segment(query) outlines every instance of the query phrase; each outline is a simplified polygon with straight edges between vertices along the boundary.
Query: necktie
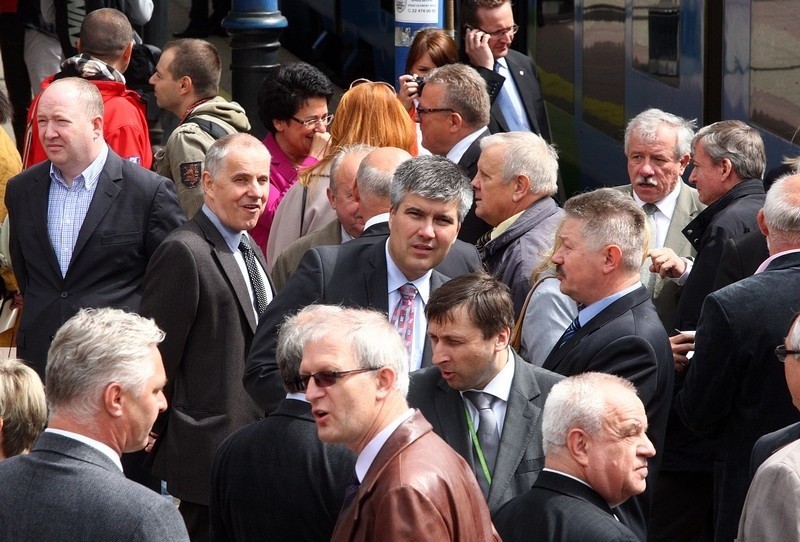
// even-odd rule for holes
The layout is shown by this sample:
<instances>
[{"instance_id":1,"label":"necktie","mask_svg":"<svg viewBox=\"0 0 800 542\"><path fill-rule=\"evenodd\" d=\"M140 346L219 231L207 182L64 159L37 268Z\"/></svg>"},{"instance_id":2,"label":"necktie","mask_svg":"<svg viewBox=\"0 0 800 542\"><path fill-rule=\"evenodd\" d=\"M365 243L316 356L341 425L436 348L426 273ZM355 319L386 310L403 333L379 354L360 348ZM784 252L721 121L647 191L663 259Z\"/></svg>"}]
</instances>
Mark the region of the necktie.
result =
<instances>
[{"instance_id":1,"label":"necktie","mask_svg":"<svg viewBox=\"0 0 800 542\"><path fill-rule=\"evenodd\" d=\"M491 234L493 230L491 228L490 230L481 235L477 241L475 246L482 260L484 259L485 255L485 247L487 243L491 240Z\"/></svg>"},{"instance_id":2,"label":"necktie","mask_svg":"<svg viewBox=\"0 0 800 542\"><path fill-rule=\"evenodd\" d=\"M495 398L491 394L477 391L467 391L463 393L479 412L479 425L477 431L478 440L490 475L494 470L500 439L496 417L491 407ZM490 482L485 476L476 451L473 446L475 457L475 467L478 480L485 497L488 497Z\"/></svg>"},{"instance_id":3,"label":"necktie","mask_svg":"<svg viewBox=\"0 0 800 542\"><path fill-rule=\"evenodd\" d=\"M412 349L414 321L415 313L414 306L414 302L417 292L416 287L410 283L406 283L399 288L401 297L392 314L390 321L399 333L410 356Z\"/></svg>"},{"instance_id":4,"label":"necktie","mask_svg":"<svg viewBox=\"0 0 800 542\"><path fill-rule=\"evenodd\" d=\"M530 131L522 119L524 112L521 108L516 106L508 90L508 86L512 84L509 71L499 62L495 61L494 68L495 72L505 77L505 80L496 99L499 106L507 122L510 131Z\"/></svg>"},{"instance_id":5,"label":"necktie","mask_svg":"<svg viewBox=\"0 0 800 542\"><path fill-rule=\"evenodd\" d=\"M647 203L641 207L646 214L650 235L650 250L657 248L656 224L654 218L654 213L658 210L657 206L651 203ZM646 287L651 296L655 286L656 278L656 274L650 271L650 267L651 259L646 257L640 269L640 275L641 281Z\"/></svg>"},{"instance_id":6,"label":"necktie","mask_svg":"<svg viewBox=\"0 0 800 542\"><path fill-rule=\"evenodd\" d=\"M579 321L579 317L576 317L571 323L565 331L560 340L558 344L558 349L562 346L572 338L576 332L581 326Z\"/></svg>"},{"instance_id":7,"label":"necktie","mask_svg":"<svg viewBox=\"0 0 800 542\"><path fill-rule=\"evenodd\" d=\"M248 273L250 282L254 293L256 312L258 317L264 314L268 303L267 292L258 267L259 265L253 252L252 248L243 237L239 244L239 250L241 251Z\"/></svg>"},{"instance_id":8,"label":"necktie","mask_svg":"<svg viewBox=\"0 0 800 542\"><path fill-rule=\"evenodd\" d=\"M340 512L340 516L352 503L360 487L360 483L354 471L350 480L345 490L345 495Z\"/></svg>"}]
</instances>

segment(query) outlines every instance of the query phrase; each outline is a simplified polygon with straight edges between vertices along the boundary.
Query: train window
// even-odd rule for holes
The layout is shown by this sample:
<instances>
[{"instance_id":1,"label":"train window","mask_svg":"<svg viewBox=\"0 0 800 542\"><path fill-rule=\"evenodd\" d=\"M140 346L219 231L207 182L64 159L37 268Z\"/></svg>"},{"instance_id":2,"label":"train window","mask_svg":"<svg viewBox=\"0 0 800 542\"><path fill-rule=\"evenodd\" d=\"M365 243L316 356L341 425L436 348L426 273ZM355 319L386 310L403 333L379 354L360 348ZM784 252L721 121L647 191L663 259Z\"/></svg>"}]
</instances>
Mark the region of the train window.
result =
<instances>
[{"instance_id":1,"label":"train window","mask_svg":"<svg viewBox=\"0 0 800 542\"><path fill-rule=\"evenodd\" d=\"M634 0L632 13L633 55L633 67L651 75L668 84L678 87L679 63L678 48L680 11L679 6L679 0Z\"/></svg>"},{"instance_id":2,"label":"train window","mask_svg":"<svg viewBox=\"0 0 800 542\"><path fill-rule=\"evenodd\" d=\"M543 93L550 103L572 114L574 113L574 0L543 0L537 3L537 24L534 28L536 59L539 68Z\"/></svg>"},{"instance_id":3,"label":"train window","mask_svg":"<svg viewBox=\"0 0 800 542\"><path fill-rule=\"evenodd\" d=\"M797 86L800 81L800 63L797 58L800 48L800 37L797 32L797 3L793 0L753 0L751 4L750 75L750 117L752 122L785 139L795 142L797 132L800 127L800 93Z\"/></svg>"},{"instance_id":4,"label":"train window","mask_svg":"<svg viewBox=\"0 0 800 542\"><path fill-rule=\"evenodd\" d=\"M583 93L584 121L618 140L622 140L624 119L624 85L619 83L625 80L625 0L584 0L583 27Z\"/></svg>"}]
</instances>

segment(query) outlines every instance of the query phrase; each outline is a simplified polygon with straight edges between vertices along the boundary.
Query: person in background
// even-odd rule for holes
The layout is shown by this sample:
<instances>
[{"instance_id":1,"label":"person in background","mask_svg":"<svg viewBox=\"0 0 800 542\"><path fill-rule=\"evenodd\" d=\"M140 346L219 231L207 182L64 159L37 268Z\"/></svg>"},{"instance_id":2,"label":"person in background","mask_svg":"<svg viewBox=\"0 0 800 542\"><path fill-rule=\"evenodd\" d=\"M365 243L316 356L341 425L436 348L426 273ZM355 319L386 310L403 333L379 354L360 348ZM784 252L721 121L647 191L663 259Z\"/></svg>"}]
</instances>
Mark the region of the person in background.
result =
<instances>
[{"instance_id":1,"label":"person in background","mask_svg":"<svg viewBox=\"0 0 800 542\"><path fill-rule=\"evenodd\" d=\"M447 64L453 64L458 62L458 53L456 45L452 37L444 30L436 28L427 28L418 31L415 36L409 49L405 70L405 74L399 77L400 89L397 94L398 98L411 115L415 118L417 101L421 92L421 86L419 80L428 76L434 69Z\"/></svg>"},{"instance_id":2,"label":"person in background","mask_svg":"<svg viewBox=\"0 0 800 542\"><path fill-rule=\"evenodd\" d=\"M9 359L0 361L0 460L24 453L28 453L37 437L44 430L47 419L47 408L43 383L34 370L26 366L22 360Z\"/></svg>"},{"instance_id":3,"label":"person in background","mask_svg":"<svg viewBox=\"0 0 800 542\"><path fill-rule=\"evenodd\" d=\"M330 150L356 143L361 143L376 147L399 147L416 157L418 148L414 123L397 99L394 88L387 83L360 79L355 81L341 99L330 127ZM327 196L331 161L333 156L330 152L316 166L301 173L300 179L286 194L276 210L267 246L267 262L270 267L279 254L297 239L326 225L336 218Z\"/></svg>"},{"instance_id":4,"label":"person in background","mask_svg":"<svg viewBox=\"0 0 800 542\"><path fill-rule=\"evenodd\" d=\"M257 100L260 119L269 132L263 141L271 155L270 178L271 189L266 207L257 224L250 234L265 254L271 226L279 203L287 192L296 182L299 171L317 165L327 151L330 138L327 128L334 118L328 109L333 92L332 82L320 71L309 64L297 62L278 66L265 75Z\"/></svg>"},{"instance_id":5,"label":"person in background","mask_svg":"<svg viewBox=\"0 0 800 542\"><path fill-rule=\"evenodd\" d=\"M20 155L11 139L4 129L0 129L0 223L5 222L8 212L4 201L7 182L22 171L22 163ZM13 271L10 266L10 256L7 241L0 243L0 247L6 250L0 250L0 272L6 291L14 292L19 290ZM12 117L11 106L5 94L0 90L0 124L5 124ZM7 223L4 227L5 231L0 234L3 239L8 240Z\"/></svg>"}]
</instances>

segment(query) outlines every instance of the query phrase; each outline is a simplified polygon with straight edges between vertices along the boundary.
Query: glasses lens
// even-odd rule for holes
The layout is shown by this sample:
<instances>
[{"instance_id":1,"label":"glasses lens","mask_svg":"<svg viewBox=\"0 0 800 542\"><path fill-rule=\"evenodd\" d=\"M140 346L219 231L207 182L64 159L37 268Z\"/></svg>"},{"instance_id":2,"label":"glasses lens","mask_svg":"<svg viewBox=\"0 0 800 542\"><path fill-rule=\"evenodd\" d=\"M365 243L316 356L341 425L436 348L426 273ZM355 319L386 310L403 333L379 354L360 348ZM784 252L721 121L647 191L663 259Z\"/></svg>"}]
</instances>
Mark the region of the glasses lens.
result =
<instances>
[{"instance_id":1,"label":"glasses lens","mask_svg":"<svg viewBox=\"0 0 800 542\"><path fill-rule=\"evenodd\" d=\"M316 385L320 387L329 387L335 384L337 380L338 374L331 371L323 371L317 373L313 375Z\"/></svg>"}]
</instances>

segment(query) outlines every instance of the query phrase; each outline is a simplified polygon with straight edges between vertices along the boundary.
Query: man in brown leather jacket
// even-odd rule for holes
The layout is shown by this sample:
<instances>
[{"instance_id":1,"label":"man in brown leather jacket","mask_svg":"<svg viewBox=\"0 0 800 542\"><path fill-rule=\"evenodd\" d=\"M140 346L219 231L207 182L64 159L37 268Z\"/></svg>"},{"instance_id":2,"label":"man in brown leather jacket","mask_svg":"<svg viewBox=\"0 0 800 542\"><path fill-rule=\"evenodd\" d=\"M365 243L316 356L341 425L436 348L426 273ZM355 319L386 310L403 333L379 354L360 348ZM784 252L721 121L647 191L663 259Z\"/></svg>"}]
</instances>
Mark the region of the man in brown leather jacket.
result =
<instances>
[{"instance_id":1,"label":"man in brown leather jacket","mask_svg":"<svg viewBox=\"0 0 800 542\"><path fill-rule=\"evenodd\" d=\"M399 334L381 313L368 310L342 308L317 326L304 343L299 384L305 387L306 397L311 404L320 440L343 444L358 454L355 471L332 537L333 541L408 540L466 541L499 540L477 481L467 463L432 431L431 426L419 412L409 408L405 398L408 387L408 355Z\"/></svg>"}]
</instances>

